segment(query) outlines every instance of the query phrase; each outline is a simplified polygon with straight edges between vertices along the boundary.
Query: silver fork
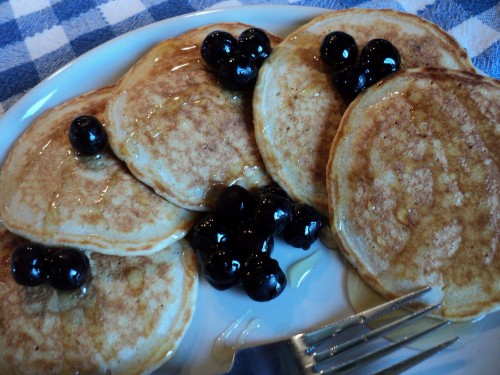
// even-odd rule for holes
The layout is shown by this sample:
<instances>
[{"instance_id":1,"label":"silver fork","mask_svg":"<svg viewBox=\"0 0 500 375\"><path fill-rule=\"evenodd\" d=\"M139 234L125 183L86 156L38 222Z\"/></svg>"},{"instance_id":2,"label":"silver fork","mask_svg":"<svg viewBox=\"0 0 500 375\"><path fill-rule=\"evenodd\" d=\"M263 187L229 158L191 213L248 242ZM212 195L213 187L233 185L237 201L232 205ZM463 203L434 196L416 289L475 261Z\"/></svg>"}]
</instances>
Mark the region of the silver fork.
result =
<instances>
[{"instance_id":1,"label":"silver fork","mask_svg":"<svg viewBox=\"0 0 500 375\"><path fill-rule=\"evenodd\" d=\"M367 332L360 329L366 323L371 322L405 305L431 289L430 287L425 287L373 308L333 323L317 330L297 334L289 338L276 342L238 350L234 356L232 369L224 375L300 375L331 374L353 369L381 358L415 340L448 324L450 321L443 321L416 333L380 347L372 348L362 354L356 353L361 346L366 346L375 339L421 317L440 306L436 305L424 308L395 319ZM457 341L459 337L455 337L381 370L376 374L399 373L419 363ZM349 356L349 352L355 353Z\"/></svg>"}]
</instances>

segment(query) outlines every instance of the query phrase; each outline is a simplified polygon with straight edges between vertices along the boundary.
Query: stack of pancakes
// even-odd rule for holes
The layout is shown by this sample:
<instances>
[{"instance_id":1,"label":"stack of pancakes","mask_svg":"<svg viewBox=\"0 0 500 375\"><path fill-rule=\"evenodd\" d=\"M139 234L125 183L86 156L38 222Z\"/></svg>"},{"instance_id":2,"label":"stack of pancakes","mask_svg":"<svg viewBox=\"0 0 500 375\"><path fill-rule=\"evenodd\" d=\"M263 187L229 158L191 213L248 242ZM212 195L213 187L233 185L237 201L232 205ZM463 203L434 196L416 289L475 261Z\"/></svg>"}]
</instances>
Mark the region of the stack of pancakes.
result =
<instances>
[{"instance_id":1,"label":"stack of pancakes","mask_svg":"<svg viewBox=\"0 0 500 375\"><path fill-rule=\"evenodd\" d=\"M499 246L499 83L476 73L465 51L439 27L412 15L390 11L354 9L329 13L309 22L282 40L270 34L274 50L260 71L255 90L241 92L222 89L211 70L202 62L198 47L209 32L220 28L236 36L251 26L232 22L201 27L156 45L115 84L77 97L45 113L22 135L11 150L0 174L0 333L0 374L31 373L148 373L161 365L175 352L192 318L197 294L197 272L194 255L184 238L199 211L212 210L220 188L236 183L249 189L277 181L293 198L314 206L329 222L343 252L368 283L388 298L426 284L435 287L430 300L443 301L442 316L459 319L470 318L498 309L500 302L499 260L496 251ZM319 59L319 47L324 36L334 29L350 33L360 46L375 38L389 39L400 51L403 70L368 89L348 106L331 85L330 72ZM92 276L87 286L77 292L58 292L47 286L29 288L16 285L10 273L10 257L15 247L28 240L51 246L69 246L84 249L90 258ZM93 115L103 121L109 137L109 147L96 157L82 157L73 150L68 140L68 128L73 118L83 114Z\"/></svg>"},{"instance_id":2,"label":"stack of pancakes","mask_svg":"<svg viewBox=\"0 0 500 375\"><path fill-rule=\"evenodd\" d=\"M68 373L91 374L148 374L173 356L193 317L198 287L198 274L194 253L184 238L197 216L196 210L207 210L214 205L210 199L216 189L236 182L249 188L270 182L256 147L251 118L251 92L230 92L221 88L213 74L200 59L200 44L211 30L223 29L237 36L250 25L228 23L202 27L158 44L135 65L117 84L84 94L46 112L36 120L11 149L0 175L0 295L0 374L55 374ZM57 291L50 286L24 287L15 283L10 270L10 257L16 247L29 241L55 247L72 247L84 250L90 259L91 279L83 288L73 292ZM96 156L81 156L73 149L68 138L69 125L74 118L84 114L95 116L103 123L109 136L109 146ZM272 44L281 40L271 35ZM234 162L221 164L220 159Z\"/></svg>"},{"instance_id":3,"label":"stack of pancakes","mask_svg":"<svg viewBox=\"0 0 500 375\"><path fill-rule=\"evenodd\" d=\"M193 316L198 286L195 258L184 237L195 217L193 213L169 203L131 176L122 162L108 148L97 157L83 157L76 154L69 142L68 127L73 119L82 114L90 114L102 120L105 107L113 92L113 87L107 87L71 100L45 113L18 140L2 169L0 184L1 217L4 223L0 227L0 333L0 374L125 373L142 373L154 370L172 355ZM90 260L91 278L83 288L73 292L57 291L50 286L24 287L17 284L11 276L10 257L15 248L29 240L51 246L70 246L85 250Z\"/></svg>"},{"instance_id":4,"label":"stack of pancakes","mask_svg":"<svg viewBox=\"0 0 500 375\"><path fill-rule=\"evenodd\" d=\"M435 25L412 15L386 10L351 9L326 14L311 21L289 35L275 50L259 74L253 102L256 140L268 172L293 198L309 203L329 219L334 237L345 256L368 284L385 297L391 298L425 285L434 287L424 303L441 303L440 316L455 320L472 319L500 308L500 258L497 251L500 246L500 86L498 81L477 74L466 53L455 40ZM332 71L320 60L319 47L324 37L333 30L343 31L353 36L359 48L375 37L389 40L401 54L401 70L364 91L349 105L331 85Z\"/></svg>"}]
</instances>

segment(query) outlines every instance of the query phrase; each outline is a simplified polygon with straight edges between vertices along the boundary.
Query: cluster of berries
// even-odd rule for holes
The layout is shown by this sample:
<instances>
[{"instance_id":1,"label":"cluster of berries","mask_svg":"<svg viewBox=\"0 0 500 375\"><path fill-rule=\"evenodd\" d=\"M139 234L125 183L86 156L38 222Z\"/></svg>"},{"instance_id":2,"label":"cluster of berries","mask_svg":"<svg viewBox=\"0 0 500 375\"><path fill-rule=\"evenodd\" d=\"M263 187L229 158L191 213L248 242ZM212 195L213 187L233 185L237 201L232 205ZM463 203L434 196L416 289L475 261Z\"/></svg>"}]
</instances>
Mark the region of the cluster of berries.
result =
<instances>
[{"instance_id":1,"label":"cluster of berries","mask_svg":"<svg viewBox=\"0 0 500 375\"><path fill-rule=\"evenodd\" d=\"M334 31L325 36L320 47L320 55L323 62L333 68L333 84L336 88L347 101L352 101L359 93L400 68L401 58L398 49L388 41L384 39L374 39L369 41L363 48L359 56L359 62L357 62L358 54L358 49L355 40L351 35L341 31Z\"/></svg>"},{"instance_id":2,"label":"cluster of berries","mask_svg":"<svg viewBox=\"0 0 500 375\"><path fill-rule=\"evenodd\" d=\"M224 290L238 284L242 286L244 291L255 301L268 301L280 295L287 285L286 276L276 260L271 257L274 246L274 236L280 235L285 242L291 246L307 250L318 237L322 227L322 219L318 212L307 204L293 202L286 193L277 185L264 186L251 192L238 185L232 185L223 190L216 203L215 212L209 213L202 217L193 227L190 234L190 240L207 281L217 289Z\"/></svg>"},{"instance_id":3,"label":"cluster of berries","mask_svg":"<svg viewBox=\"0 0 500 375\"><path fill-rule=\"evenodd\" d=\"M209 33L205 38L201 46L201 54L206 63L216 70L216 74L219 81L222 86L229 89L240 90L250 88L255 84L259 68L272 51L270 40L266 33L262 29L256 28L251 28L244 31L236 38L231 34L225 31L217 30Z\"/></svg>"},{"instance_id":4,"label":"cluster of berries","mask_svg":"<svg viewBox=\"0 0 500 375\"><path fill-rule=\"evenodd\" d=\"M37 286L42 284L47 281L53 287L60 290L71 290L79 288L84 285L90 274L90 263L88 258L82 251L71 248L62 248L52 249L38 244L28 243L19 246L15 249L11 257L11 272L14 279L18 284L26 286Z\"/></svg>"}]
</instances>

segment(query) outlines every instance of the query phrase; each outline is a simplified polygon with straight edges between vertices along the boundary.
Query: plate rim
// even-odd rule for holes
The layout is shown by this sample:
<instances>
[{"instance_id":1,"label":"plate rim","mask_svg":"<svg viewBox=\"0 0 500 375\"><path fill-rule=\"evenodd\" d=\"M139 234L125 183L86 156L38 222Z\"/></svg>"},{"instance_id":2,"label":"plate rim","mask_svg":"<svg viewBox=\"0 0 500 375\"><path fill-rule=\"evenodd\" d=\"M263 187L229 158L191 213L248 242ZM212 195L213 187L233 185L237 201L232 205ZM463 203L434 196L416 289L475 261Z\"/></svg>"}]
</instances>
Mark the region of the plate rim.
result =
<instances>
[{"instance_id":1,"label":"plate rim","mask_svg":"<svg viewBox=\"0 0 500 375\"><path fill-rule=\"evenodd\" d=\"M0 168L13 144L25 130L29 127L33 120L46 110L70 98L87 91L89 86L98 87L93 84L68 91L61 96L61 89L50 91L50 87L55 81L76 69L82 64L86 64L89 57L105 52L111 47L127 41L136 34L148 33L151 29L155 33L157 29L173 27L169 32L172 36L191 28L208 23L213 18L221 17L237 21L241 16L240 12L248 12L246 17L262 12L270 12L265 16L269 21L277 12L279 17L299 19L297 15L290 17L291 13L303 13L299 16L304 20L310 19L314 16L333 11L334 9L312 6L275 4L255 4L251 5L242 5L219 8L210 8L168 18L148 24L127 32L107 41L75 58L51 74L29 90L0 117L0 131L3 135L0 139ZM201 21L201 23L194 25L188 22L188 26L179 26L187 19ZM340 303L350 303L343 297L339 297ZM15 118L22 114L23 119ZM136 50L134 55L140 54ZM459 372L465 370L459 368ZM111 83L108 81L101 84ZM442 363L438 359L437 363Z\"/></svg>"}]
</instances>

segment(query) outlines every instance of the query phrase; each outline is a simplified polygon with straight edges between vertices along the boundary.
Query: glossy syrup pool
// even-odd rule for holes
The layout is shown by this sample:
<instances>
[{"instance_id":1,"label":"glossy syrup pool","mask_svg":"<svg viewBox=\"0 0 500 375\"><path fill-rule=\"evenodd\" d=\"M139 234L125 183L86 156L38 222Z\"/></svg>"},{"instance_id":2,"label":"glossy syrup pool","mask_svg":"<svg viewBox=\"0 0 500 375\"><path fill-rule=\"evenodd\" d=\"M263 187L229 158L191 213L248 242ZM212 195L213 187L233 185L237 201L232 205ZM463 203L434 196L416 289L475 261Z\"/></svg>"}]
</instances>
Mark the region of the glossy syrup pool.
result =
<instances>
[{"instance_id":1,"label":"glossy syrup pool","mask_svg":"<svg viewBox=\"0 0 500 375\"><path fill-rule=\"evenodd\" d=\"M461 339L450 347L452 350L462 347L479 336L483 330L483 326L480 318L472 321L454 322L406 345L414 349L423 350L457 336ZM358 275L352 267L348 267L346 278L347 295L352 307L357 313L386 302L386 300L373 291ZM436 318L425 317L420 319L406 327L401 328L385 336L388 340L395 341L418 331L422 331L442 321ZM396 311L392 316L397 315L401 315L404 313ZM383 323L382 319L378 319L377 322Z\"/></svg>"}]
</instances>

